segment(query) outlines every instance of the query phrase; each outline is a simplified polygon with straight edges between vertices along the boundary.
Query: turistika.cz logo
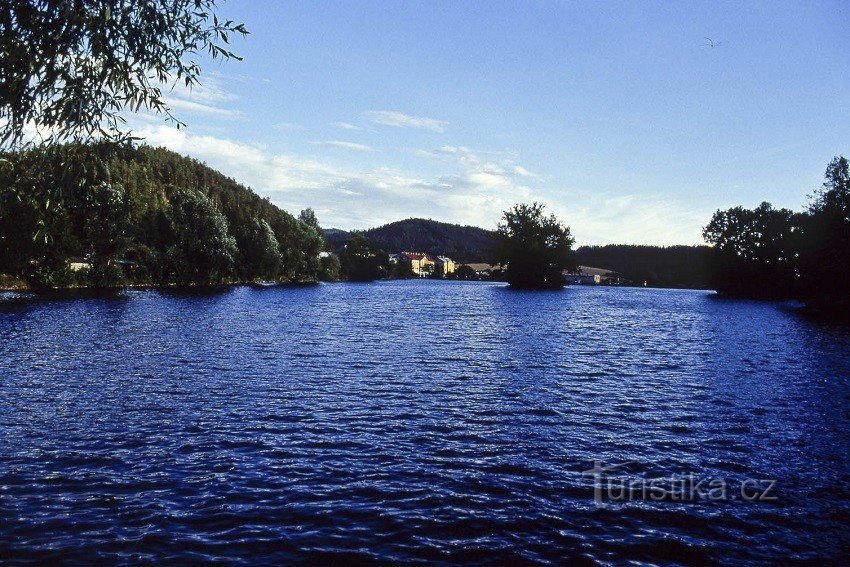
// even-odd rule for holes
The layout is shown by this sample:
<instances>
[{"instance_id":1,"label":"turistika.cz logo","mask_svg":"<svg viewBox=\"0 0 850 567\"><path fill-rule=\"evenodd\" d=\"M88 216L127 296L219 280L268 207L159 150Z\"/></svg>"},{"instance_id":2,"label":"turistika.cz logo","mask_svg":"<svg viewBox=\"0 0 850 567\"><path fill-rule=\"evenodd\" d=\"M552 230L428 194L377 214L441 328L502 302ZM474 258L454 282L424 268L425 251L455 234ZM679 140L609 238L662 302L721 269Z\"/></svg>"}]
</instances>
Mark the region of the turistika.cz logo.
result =
<instances>
[{"instance_id":1,"label":"turistika.cz logo","mask_svg":"<svg viewBox=\"0 0 850 567\"><path fill-rule=\"evenodd\" d=\"M704 476L691 472L659 477L629 476L621 470L634 462L629 462L607 465L597 459L592 469L582 471L582 475L592 477L594 481L594 500L597 504L637 501L679 502L714 501L726 501L739 500L753 502L769 502L777 500L776 489L777 480L760 478L730 479L720 477Z\"/></svg>"}]
</instances>

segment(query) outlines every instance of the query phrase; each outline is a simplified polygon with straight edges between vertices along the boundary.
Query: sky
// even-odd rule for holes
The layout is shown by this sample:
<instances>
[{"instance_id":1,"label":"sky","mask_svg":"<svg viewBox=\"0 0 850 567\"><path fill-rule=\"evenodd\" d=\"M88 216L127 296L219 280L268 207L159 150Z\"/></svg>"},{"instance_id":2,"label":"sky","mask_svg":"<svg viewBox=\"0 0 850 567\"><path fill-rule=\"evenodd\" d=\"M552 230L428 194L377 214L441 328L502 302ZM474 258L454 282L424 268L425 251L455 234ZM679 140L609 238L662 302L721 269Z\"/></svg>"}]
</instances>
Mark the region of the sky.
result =
<instances>
[{"instance_id":1,"label":"sky","mask_svg":"<svg viewBox=\"0 0 850 567\"><path fill-rule=\"evenodd\" d=\"M496 1L314 2L258 0L221 0L218 16L244 23L251 33L230 43L242 61L202 62L201 87L166 91L168 104L188 128L178 130L158 117L136 116L132 123L145 141L202 160L294 214L312 206L324 228L365 229L412 216L495 229L503 211L518 202L540 201L570 227L578 245L616 243L667 245L702 243L701 230L716 209L767 202L799 211L822 182L824 169L833 156L850 152L850 44L847 40L850 2L632 2Z\"/></svg>"}]
</instances>

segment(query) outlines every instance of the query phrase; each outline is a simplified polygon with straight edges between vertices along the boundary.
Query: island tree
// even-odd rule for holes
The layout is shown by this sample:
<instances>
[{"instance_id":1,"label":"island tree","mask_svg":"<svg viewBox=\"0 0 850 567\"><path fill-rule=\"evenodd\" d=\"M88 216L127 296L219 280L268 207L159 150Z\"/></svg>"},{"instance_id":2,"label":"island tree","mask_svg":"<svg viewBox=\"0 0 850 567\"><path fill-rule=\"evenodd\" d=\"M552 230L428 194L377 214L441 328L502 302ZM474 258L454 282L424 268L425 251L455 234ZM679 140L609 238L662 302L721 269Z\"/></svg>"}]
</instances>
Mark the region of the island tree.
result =
<instances>
[{"instance_id":1,"label":"island tree","mask_svg":"<svg viewBox=\"0 0 850 567\"><path fill-rule=\"evenodd\" d=\"M494 250L494 258L497 263L507 264L507 280L511 287L523 289L545 289L560 288L565 285L566 280L563 274L565 270L573 269L572 252L573 238L568 227L564 225L553 215L544 215L544 205L537 203L516 205L504 213L504 222L498 225Z\"/></svg>"},{"instance_id":2,"label":"island tree","mask_svg":"<svg viewBox=\"0 0 850 567\"><path fill-rule=\"evenodd\" d=\"M463 264L456 269L455 274L456 279L465 280L470 280L477 279L477 274L475 270L469 265Z\"/></svg>"},{"instance_id":3,"label":"island tree","mask_svg":"<svg viewBox=\"0 0 850 567\"><path fill-rule=\"evenodd\" d=\"M333 253L328 253L320 258L320 270L317 278L321 281L330 282L338 281L340 278L341 267L339 257Z\"/></svg>"},{"instance_id":4,"label":"island tree","mask_svg":"<svg viewBox=\"0 0 850 567\"><path fill-rule=\"evenodd\" d=\"M388 256L386 252L375 247L369 239L361 235L355 235L346 244L340 256L341 272L351 281L371 281L386 276L388 271Z\"/></svg>"}]
</instances>

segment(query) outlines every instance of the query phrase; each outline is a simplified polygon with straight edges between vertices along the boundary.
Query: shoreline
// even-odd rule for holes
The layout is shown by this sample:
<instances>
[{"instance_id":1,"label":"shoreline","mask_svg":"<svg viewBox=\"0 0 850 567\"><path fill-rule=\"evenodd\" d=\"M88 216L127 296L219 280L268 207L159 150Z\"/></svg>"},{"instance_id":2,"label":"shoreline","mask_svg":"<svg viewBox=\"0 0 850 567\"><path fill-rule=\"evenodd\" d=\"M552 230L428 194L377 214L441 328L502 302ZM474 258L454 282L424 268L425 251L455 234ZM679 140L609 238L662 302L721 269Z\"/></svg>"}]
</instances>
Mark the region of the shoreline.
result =
<instances>
[{"instance_id":1,"label":"shoreline","mask_svg":"<svg viewBox=\"0 0 850 567\"><path fill-rule=\"evenodd\" d=\"M42 288L28 286L8 287L0 286L0 292L16 292L38 294L49 294L59 292L86 291L99 292L118 292L124 290L143 290L148 289L171 290L210 290L243 286L266 287L279 287L288 286L295 287L319 285L320 280L305 280L307 281L287 282L283 281L265 282L258 281L252 282L225 282L214 284L192 284L188 285L170 284L130 284L122 286L108 287L78 286L54 287L46 287Z\"/></svg>"},{"instance_id":2,"label":"shoreline","mask_svg":"<svg viewBox=\"0 0 850 567\"><path fill-rule=\"evenodd\" d=\"M187 285L171 284L130 284L122 286L97 288L89 286L46 287L42 288L23 285L15 287L0 286L0 292L11 292L30 293L38 295L73 291L116 292L124 290L140 290L151 289L180 291L199 290L211 290L222 288L245 286L260 287L294 287L313 286L321 284L352 283L357 284L368 283L410 281L445 282L494 283L508 283L500 280L480 280L474 279L466 280L447 278L393 278L368 281L345 280L329 281L316 280L294 281L244 281L224 282L216 284L191 284ZM725 296L717 293L715 289L705 288L648 286L606 285L568 284L560 288L544 288L543 291L554 291L575 288L585 288L648 289L690 291L714 293L725 299L750 299L756 301L775 302L792 301L788 299L781 299L771 300ZM525 290L517 287L514 291L541 291L536 289Z\"/></svg>"}]
</instances>

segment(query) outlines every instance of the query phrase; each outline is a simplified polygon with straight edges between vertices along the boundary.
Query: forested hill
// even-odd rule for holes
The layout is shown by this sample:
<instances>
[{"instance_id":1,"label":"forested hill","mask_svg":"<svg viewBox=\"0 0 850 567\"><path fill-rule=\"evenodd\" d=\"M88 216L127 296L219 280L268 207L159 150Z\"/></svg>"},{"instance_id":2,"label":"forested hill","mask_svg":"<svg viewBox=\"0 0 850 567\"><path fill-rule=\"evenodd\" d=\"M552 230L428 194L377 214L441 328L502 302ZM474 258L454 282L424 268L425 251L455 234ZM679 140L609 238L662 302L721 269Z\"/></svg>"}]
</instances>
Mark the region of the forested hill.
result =
<instances>
[{"instance_id":1,"label":"forested hill","mask_svg":"<svg viewBox=\"0 0 850 567\"><path fill-rule=\"evenodd\" d=\"M362 234L369 238L376 246L389 252L412 251L423 252L434 255L446 255L459 262L486 262L493 242L493 232L478 227L457 225L426 219L413 218L394 222L375 228L364 231L350 232L334 229L325 230L325 237L335 250L341 248L353 234Z\"/></svg>"},{"instance_id":2,"label":"forested hill","mask_svg":"<svg viewBox=\"0 0 850 567\"><path fill-rule=\"evenodd\" d=\"M646 281L649 286L704 289L712 289L712 262L714 251L710 246L675 246L663 247L643 245L607 245L603 246L580 246L575 253L577 264L598 267L612 270L637 283Z\"/></svg>"},{"instance_id":3,"label":"forested hill","mask_svg":"<svg viewBox=\"0 0 850 567\"><path fill-rule=\"evenodd\" d=\"M119 148L66 145L1 155L6 166L0 170L0 273L20 278L35 286L100 285L108 286L126 283L195 284L262 279L307 280L316 278L324 240L314 215L308 209L299 220L244 186L200 162L164 149L144 146ZM92 268L71 274L69 260L85 258ZM133 265L133 269L120 271L117 266Z\"/></svg>"}]
</instances>

